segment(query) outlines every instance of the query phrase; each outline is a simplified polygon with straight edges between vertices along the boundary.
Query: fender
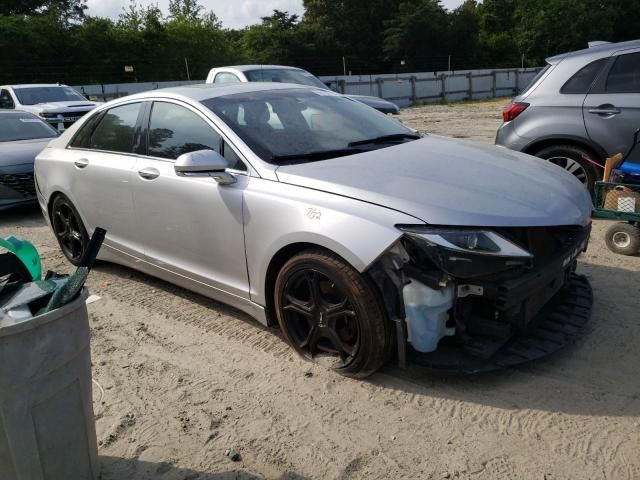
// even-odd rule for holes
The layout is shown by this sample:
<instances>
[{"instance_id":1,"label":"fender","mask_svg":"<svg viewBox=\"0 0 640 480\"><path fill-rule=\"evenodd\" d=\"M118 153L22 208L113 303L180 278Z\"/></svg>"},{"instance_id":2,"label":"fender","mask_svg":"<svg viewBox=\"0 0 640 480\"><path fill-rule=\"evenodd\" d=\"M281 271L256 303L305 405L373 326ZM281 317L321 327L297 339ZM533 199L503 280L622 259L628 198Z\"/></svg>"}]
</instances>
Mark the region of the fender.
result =
<instances>
[{"instance_id":1,"label":"fender","mask_svg":"<svg viewBox=\"0 0 640 480\"><path fill-rule=\"evenodd\" d=\"M325 192L318 192L302 187L256 178L251 178L251 189L246 192L244 205L245 243L251 300L263 306L267 304L266 293L266 277L271 261L278 252L287 246L298 243L312 244L328 249L339 255L359 272L363 272L403 234L393 226L402 222L420 224L425 223L412 216L383 207ZM273 212L279 212L274 217Z\"/></svg>"}]
</instances>

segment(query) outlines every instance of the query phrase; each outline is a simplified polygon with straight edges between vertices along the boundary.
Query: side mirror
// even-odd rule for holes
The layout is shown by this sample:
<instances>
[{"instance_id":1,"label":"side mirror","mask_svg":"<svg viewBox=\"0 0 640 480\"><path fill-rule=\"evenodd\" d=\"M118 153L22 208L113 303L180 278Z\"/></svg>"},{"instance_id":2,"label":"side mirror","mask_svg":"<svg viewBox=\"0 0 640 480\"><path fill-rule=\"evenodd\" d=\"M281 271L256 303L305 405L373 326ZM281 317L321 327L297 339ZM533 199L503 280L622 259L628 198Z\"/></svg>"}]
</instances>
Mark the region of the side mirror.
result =
<instances>
[{"instance_id":1,"label":"side mirror","mask_svg":"<svg viewBox=\"0 0 640 480\"><path fill-rule=\"evenodd\" d=\"M235 183L237 178L225 171L229 166L229 162L217 152L210 150L197 150L199 151L189 152L179 156L174 165L174 170L178 176L209 176L215 179L217 183L225 185Z\"/></svg>"}]
</instances>

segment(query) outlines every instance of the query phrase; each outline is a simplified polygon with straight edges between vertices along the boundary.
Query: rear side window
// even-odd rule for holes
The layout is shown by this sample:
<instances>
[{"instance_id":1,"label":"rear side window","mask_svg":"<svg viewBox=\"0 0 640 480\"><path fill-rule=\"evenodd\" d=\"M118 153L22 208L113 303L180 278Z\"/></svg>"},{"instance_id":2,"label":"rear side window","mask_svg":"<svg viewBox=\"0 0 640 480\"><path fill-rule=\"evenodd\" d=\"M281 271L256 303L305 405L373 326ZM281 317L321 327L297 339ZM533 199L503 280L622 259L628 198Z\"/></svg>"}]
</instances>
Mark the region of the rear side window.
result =
<instances>
[{"instance_id":1,"label":"rear side window","mask_svg":"<svg viewBox=\"0 0 640 480\"><path fill-rule=\"evenodd\" d=\"M141 106L141 102L112 108L105 113L100 120L97 126L90 136L88 144L88 148L98 150L127 153L134 153L138 146L139 140L139 136L136 131L137 122ZM85 127L89 127L92 122L90 120Z\"/></svg>"},{"instance_id":2,"label":"rear side window","mask_svg":"<svg viewBox=\"0 0 640 480\"><path fill-rule=\"evenodd\" d=\"M223 72L219 73L215 76L214 83L240 83L240 79L234 74L226 72Z\"/></svg>"},{"instance_id":3,"label":"rear side window","mask_svg":"<svg viewBox=\"0 0 640 480\"><path fill-rule=\"evenodd\" d=\"M561 93L566 94L584 94L588 93L595 80L602 69L607 60L606 58L602 58L587 65L581 69L568 80L561 90Z\"/></svg>"},{"instance_id":4,"label":"rear side window","mask_svg":"<svg viewBox=\"0 0 640 480\"><path fill-rule=\"evenodd\" d=\"M620 55L616 60L608 75L606 83L606 93L640 93L640 53L631 54Z\"/></svg>"},{"instance_id":5,"label":"rear side window","mask_svg":"<svg viewBox=\"0 0 640 480\"><path fill-rule=\"evenodd\" d=\"M0 92L0 108L5 109L14 109L15 105L13 100L8 90L4 89L3 88Z\"/></svg>"},{"instance_id":6,"label":"rear side window","mask_svg":"<svg viewBox=\"0 0 640 480\"><path fill-rule=\"evenodd\" d=\"M220 152L220 144L221 138L204 119L187 108L174 104L162 102L154 102L149 125L148 144L148 155L163 158L174 160L184 153L207 149Z\"/></svg>"}]
</instances>

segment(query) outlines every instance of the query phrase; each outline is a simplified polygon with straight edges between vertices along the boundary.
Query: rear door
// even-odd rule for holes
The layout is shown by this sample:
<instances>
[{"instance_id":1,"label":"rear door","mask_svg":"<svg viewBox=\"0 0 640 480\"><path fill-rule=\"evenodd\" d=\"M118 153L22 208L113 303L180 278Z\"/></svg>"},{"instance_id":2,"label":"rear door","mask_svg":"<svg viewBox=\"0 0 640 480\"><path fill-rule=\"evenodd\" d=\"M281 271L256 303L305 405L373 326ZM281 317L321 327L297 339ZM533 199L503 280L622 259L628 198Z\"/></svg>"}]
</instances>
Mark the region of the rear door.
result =
<instances>
[{"instance_id":1,"label":"rear door","mask_svg":"<svg viewBox=\"0 0 640 480\"><path fill-rule=\"evenodd\" d=\"M605 72L597 81L585 99L583 109L585 124L589 137L596 143L604 148L609 156L619 153L625 154L630 150L634 134L640 127L640 49L625 51L613 56L610 60Z\"/></svg>"},{"instance_id":2,"label":"rear door","mask_svg":"<svg viewBox=\"0 0 640 480\"><path fill-rule=\"evenodd\" d=\"M140 126L143 110L143 103L136 102L114 107L86 122L72 141L66 156L71 161L66 163L66 168L73 169L72 199L88 228L102 227L107 230L106 244L133 255L141 257L143 253L136 238L136 227L131 186L131 177L137 161L137 153L141 140Z\"/></svg>"}]
</instances>

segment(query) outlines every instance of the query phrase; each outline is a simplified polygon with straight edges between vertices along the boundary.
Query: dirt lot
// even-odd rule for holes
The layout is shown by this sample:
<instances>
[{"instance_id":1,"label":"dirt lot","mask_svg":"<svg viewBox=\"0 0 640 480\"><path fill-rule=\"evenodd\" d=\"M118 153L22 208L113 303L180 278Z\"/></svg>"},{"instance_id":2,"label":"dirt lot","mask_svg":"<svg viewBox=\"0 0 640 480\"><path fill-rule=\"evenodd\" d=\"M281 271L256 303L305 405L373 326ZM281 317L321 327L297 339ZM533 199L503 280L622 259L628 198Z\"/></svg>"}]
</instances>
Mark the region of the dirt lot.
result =
<instances>
[{"instance_id":1,"label":"dirt lot","mask_svg":"<svg viewBox=\"0 0 640 480\"><path fill-rule=\"evenodd\" d=\"M627 258L610 254L602 239L606 223L597 220L589 252L581 258L580 270L591 279L596 298L590 333L578 343L544 361L525 367L467 378L440 378L415 369L400 371L391 365L365 382L345 379L305 362L293 355L274 331L263 329L243 314L209 300L119 266L100 264L90 276L90 290L103 298L90 305L94 378L101 387L94 387L95 411L104 480L143 479L182 480L267 479L524 479L640 479L640 317L640 257ZM418 129L490 143L500 122L501 101L452 106L432 106L406 110L401 117ZM61 271L71 270L36 210L1 214L0 235L15 234L36 242L46 268ZM236 464L223 454L228 447L234 447L243 457Z\"/></svg>"}]
</instances>

